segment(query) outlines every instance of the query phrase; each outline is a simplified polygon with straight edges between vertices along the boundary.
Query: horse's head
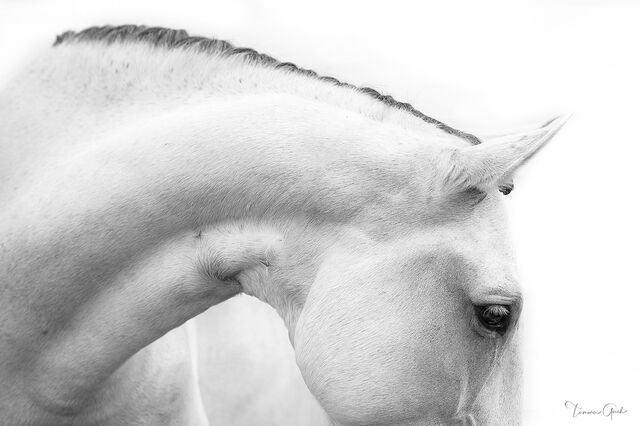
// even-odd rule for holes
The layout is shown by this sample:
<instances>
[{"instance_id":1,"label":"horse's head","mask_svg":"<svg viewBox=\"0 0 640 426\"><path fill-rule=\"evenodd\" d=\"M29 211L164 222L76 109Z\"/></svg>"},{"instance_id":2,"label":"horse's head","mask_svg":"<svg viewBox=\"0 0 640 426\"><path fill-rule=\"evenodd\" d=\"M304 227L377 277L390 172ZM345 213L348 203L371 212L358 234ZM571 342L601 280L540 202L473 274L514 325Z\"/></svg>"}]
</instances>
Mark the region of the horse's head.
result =
<instances>
[{"instance_id":1,"label":"horse's head","mask_svg":"<svg viewBox=\"0 0 640 426\"><path fill-rule=\"evenodd\" d=\"M476 424L516 424L519 420L519 393L518 320L522 307L522 298L508 241L500 187L507 183L515 170L551 138L562 124L561 120L554 120L544 125L521 133L488 138L476 146L444 146L434 150L424 169L432 172L419 184L419 174L407 176L406 187L379 195L377 201L345 226L308 225L302 233L284 237L284 253L273 265L272 278L288 293L279 300L271 300L285 318L295 347L297 361L307 385L331 417L340 424L353 425Z\"/></svg>"}]
</instances>

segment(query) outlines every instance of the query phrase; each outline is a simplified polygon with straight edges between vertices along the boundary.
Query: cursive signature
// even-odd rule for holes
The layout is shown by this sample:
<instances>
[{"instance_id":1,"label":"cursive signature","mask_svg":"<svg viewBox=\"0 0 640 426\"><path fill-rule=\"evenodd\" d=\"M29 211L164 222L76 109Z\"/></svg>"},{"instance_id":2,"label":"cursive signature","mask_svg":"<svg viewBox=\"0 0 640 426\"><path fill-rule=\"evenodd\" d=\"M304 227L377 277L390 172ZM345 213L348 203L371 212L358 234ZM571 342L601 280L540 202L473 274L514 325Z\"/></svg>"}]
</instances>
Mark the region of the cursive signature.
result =
<instances>
[{"instance_id":1,"label":"cursive signature","mask_svg":"<svg viewBox=\"0 0 640 426\"><path fill-rule=\"evenodd\" d=\"M570 401L566 401L564 405L566 409L572 410L572 417L575 418L580 416L593 415L598 415L606 417L613 421L614 414L624 414L628 412L623 406L619 406L613 403L607 403L603 405L600 409L587 409L582 407L578 404Z\"/></svg>"}]
</instances>

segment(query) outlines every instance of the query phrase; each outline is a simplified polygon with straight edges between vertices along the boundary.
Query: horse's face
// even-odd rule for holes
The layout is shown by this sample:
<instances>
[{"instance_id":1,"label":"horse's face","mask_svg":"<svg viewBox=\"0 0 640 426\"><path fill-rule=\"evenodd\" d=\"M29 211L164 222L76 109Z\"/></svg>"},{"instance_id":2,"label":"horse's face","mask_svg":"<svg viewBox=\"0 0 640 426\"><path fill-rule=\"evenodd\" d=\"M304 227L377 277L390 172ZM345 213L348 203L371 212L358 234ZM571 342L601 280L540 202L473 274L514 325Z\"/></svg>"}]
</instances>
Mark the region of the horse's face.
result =
<instances>
[{"instance_id":1,"label":"horse's face","mask_svg":"<svg viewBox=\"0 0 640 426\"><path fill-rule=\"evenodd\" d=\"M398 237L374 242L365 237L352 235L328 251L308 295L295 329L295 344L297 360L307 384L330 415L341 424L439 424L461 420L470 415L482 424L517 424L518 386L519 377L516 345L516 322L522 305L513 263L506 239L500 196L497 190L456 220L410 228L397 224Z\"/></svg>"},{"instance_id":2,"label":"horse's face","mask_svg":"<svg viewBox=\"0 0 640 426\"><path fill-rule=\"evenodd\" d=\"M431 197L429 205L416 206L416 197L391 196L390 209L380 204L334 234L320 252L308 257L319 259L313 269L299 261L300 268L315 272L306 278L303 271L290 271L292 276L309 282L293 320L287 321L294 343L297 361L307 385L333 419L344 425L485 424L519 424L519 369L517 323L522 303L512 255L507 240L501 195L497 189L513 171L548 141L562 125L557 119L531 131L497 138L474 147L444 148L428 166L435 173L426 184ZM306 246L314 237L299 238L295 252L314 252Z\"/></svg>"},{"instance_id":3,"label":"horse's face","mask_svg":"<svg viewBox=\"0 0 640 426\"><path fill-rule=\"evenodd\" d=\"M517 322L521 308L521 297L505 229L506 225L499 186L509 179L514 170L543 146L563 124L557 119L531 131L497 137L472 147L441 146L428 150L428 158L419 160L429 176L416 173L403 179L391 179L395 186L386 188L374 182L362 191L375 200L358 210L357 218L325 222L319 220L295 227L278 242L256 253L276 252L275 260L257 264L258 269L271 266L269 279L252 281L248 272L240 275L244 290L272 304L285 319L294 344L297 361L306 384L332 418L343 425L415 425L452 423L513 424L519 423L519 363L517 347Z\"/></svg>"}]
</instances>

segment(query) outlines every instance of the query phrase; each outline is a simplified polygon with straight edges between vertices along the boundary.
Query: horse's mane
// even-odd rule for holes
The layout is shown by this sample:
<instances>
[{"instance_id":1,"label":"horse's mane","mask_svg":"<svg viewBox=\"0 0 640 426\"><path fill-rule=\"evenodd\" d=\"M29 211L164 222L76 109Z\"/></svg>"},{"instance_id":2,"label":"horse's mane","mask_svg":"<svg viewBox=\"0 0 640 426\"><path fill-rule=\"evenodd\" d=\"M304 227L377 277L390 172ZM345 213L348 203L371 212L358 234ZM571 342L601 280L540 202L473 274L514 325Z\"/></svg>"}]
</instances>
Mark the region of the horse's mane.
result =
<instances>
[{"instance_id":1,"label":"horse's mane","mask_svg":"<svg viewBox=\"0 0 640 426\"><path fill-rule=\"evenodd\" d=\"M151 27L131 25L113 26L91 27L79 32L69 31L57 36L53 46L76 42L99 42L110 44L121 42L143 42L161 48L170 49L189 48L208 54L213 54L221 56L235 56L240 57L247 62L277 69L281 69L326 82L341 87L346 87L363 93L388 106L405 111L422 120L448 133L465 139L474 145L480 143L479 139L473 135L453 128L437 120L422 113L408 103L396 101L392 96L384 95L369 87L359 87L340 81L333 77L319 75L314 71L302 68L290 62L281 62L272 57L249 48L239 48L226 41L213 38L197 37L191 36L184 30L177 30L158 27Z\"/></svg>"}]
</instances>

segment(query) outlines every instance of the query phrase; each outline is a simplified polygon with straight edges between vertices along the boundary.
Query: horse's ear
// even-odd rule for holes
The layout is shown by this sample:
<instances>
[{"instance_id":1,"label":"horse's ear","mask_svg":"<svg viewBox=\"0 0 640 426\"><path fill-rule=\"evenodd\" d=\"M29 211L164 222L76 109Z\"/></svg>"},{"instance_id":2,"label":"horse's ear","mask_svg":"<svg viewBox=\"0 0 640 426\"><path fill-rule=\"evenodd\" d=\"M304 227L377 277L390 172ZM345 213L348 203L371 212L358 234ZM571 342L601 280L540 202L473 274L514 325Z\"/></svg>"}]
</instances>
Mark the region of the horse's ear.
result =
<instances>
[{"instance_id":1,"label":"horse's ear","mask_svg":"<svg viewBox=\"0 0 640 426\"><path fill-rule=\"evenodd\" d=\"M456 148L448 152L442 160L442 181L445 191L460 191L474 187L483 190L488 190L492 187L497 187L509 181L513 172L543 147L560 129L567 121L569 117L557 117L539 126L510 133L482 138L481 144L463 148Z\"/></svg>"}]
</instances>

